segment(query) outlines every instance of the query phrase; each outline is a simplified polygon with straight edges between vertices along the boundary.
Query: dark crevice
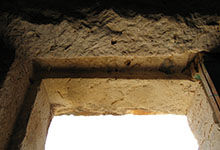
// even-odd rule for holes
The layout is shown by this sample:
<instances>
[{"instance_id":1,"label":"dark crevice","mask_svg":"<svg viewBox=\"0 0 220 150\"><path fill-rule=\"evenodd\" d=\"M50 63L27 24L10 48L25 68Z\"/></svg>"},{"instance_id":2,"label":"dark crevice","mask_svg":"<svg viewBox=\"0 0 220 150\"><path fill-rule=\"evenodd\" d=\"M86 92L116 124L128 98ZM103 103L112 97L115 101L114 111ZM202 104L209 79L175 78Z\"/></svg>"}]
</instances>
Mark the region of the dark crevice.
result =
<instances>
[{"instance_id":1,"label":"dark crevice","mask_svg":"<svg viewBox=\"0 0 220 150\"><path fill-rule=\"evenodd\" d=\"M7 72L8 72L11 65L14 60L15 56L15 50L12 46L8 46L10 45L8 44L6 38L4 38L4 37L0 35L0 54L1 52L0 57L0 88L1 88L6 77Z\"/></svg>"},{"instance_id":2,"label":"dark crevice","mask_svg":"<svg viewBox=\"0 0 220 150\"><path fill-rule=\"evenodd\" d=\"M213 21L209 22L208 21L207 25L212 26L220 25L218 24L220 23Z\"/></svg>"},{"instance_id":3,"label":"dark crevice","mask_svg":"<svg viewBox=\"0 0 220 150\"><path fill-rule=\"evenodd\" d=\"M211 78L218 93L220 93L220 68L219 70L220 62L220 54L218 53L214 53L210 54L211 53L207 54L204 58L204 64Z\"/></svg>"}]
</instances>

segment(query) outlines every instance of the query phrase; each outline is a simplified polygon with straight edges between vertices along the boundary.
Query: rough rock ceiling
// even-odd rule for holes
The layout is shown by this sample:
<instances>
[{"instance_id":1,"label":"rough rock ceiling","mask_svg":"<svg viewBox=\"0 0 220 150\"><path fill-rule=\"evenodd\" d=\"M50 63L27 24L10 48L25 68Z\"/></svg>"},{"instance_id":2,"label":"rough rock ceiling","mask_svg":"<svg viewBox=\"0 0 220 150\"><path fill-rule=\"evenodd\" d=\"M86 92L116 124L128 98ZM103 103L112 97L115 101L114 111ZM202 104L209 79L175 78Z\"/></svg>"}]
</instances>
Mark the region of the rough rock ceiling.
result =
<instances>
[{"instance_id":1,"label":"rough rock ceiling","mask_svg":"<svg viewBox=\"0 0 220 150\"><path fill-rule=\"evenodd\" d=\"M95 60L113 60L108 58L110 57L122 63L121 58L131 58L134 60L123 63L122 68L142 68L140 64L147 61L140 61L139 57L148 58L156 58L151 62L151 59L146 59L151 63L159 60L155 66L163 72L168 73L173 73L179 65L173 62L179 62L177 56L184 56L184 60L193 54L203 51L212 52L218 52L220 40L220 29L219 25L220 15L220 1L198 0L177 0L174 2L169 2L165 0L156 0L152 1L144 0L121 0L117 1L103 0L92 0L88 1L82 0L65 0L61 1L55 0L37 0L33 1L25 0L13 0L7 1L1 0L0 5L0 41L3 41L1 45L5 45L0 55L5 56L5 51L13 50L4 59L8 67L12 61L15 53L16 64L14 62L11 74L8 74L8 83L15 85L11 91L7 92L8 88L2 97L7 96L7 101L3 101L8 105L7 110L2 111L3 124L2 128L6 136L1 136L2 146L6 143L12 131L12 126L10 123L14 121L22 103L24 91L30 81L31 83L29 66L24 66L32 60L43 60L42 63L48 62L55 66L69 65L76 60L79 59L83 67L84 63L86 57L86 65L92 69L88 57L92 57L94 61L92 64L97 64ZM195 107L193 106L190 114L192 119L191 123L197 127L204 123L203 121L199 122L196 118L208 118L212 117L211 109L204 100L200 102L205 95L202 90L196 96ZM200 140L205 146L207 141L215 141L219 136L213 128L213 124L212 119L208 125L214 136L207 132L206 128L200 132L206 136L208 140ZM105 65L97 62L106 68L111 64L111 70L119 72L116 61L103 61ZM210 149L216 149L217 146L211 142L210 146L215 147ZM183 63L182 64L187 65L188 59ZM1 67L6 64L1 61ZM181 65L181 70L185 67ZM169 72L165 71L168 67ZM99 57L107 57L104 59ZM9 113L11 117L7 117ZM181 90L181 85L178 86Z\"/></svg>"},{"instance_id":2,"label":"rough rock ceiling","mask_svg":"<svg viewBox=\"0 0 220 150\"><path fill-rule=\"evenodd\" d=\"M187 51L213 51L219 44L220 35L219 24L220 17L219 14L218 2L200 1L177 1L173 3L161 0L151 1L102 1L98 0L94 1L36 1L32 2L24 1L19 1L1 2L2 9L1 16L1 32L7 41L15 47L17 51L17 55L26 56L61 56L66 57L77 56L118 55L150 55L174 53L183 53Z\"/></svg>"},{"instance_id":3,"label":"rough rock ceiling","mask_svg":"<svg viewBox=\"0 0 220 150\"><path fill-rule=\"evenodd\" d=\"M49 0L45 1L41 0L32 1L24 0L18 1L13 0L9 1L0 1L0 40L4 41L2 45L7 45L1 52L1 56L10 49L12 50L5 59L1 59L1 66L10 66L11 58L13 58L15 51L17 59L50 58L72 58L80 56L157 56L172 55L186 53L196 53L201 51L214 52L218 51L220 40L220 29L219 25L220 15L219 1L198 0L190 1L190 0L170 2L165 0L157 0L153 1L143 0L121 0L117 1L103 0L73 0L55 1Z\"/></svg>"}]
</instances>

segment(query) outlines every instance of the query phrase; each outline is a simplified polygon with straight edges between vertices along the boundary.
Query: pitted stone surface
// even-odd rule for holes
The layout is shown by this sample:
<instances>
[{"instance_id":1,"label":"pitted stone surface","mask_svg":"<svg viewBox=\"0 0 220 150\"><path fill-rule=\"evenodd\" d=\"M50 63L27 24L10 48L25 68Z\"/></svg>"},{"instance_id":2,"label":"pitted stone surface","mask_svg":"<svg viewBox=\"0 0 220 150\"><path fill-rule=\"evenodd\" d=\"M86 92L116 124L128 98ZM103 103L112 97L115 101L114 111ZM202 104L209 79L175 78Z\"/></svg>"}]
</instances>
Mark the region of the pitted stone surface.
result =
<instances>
[{"instance_id":1,"label":"pitted stone surface","mask_svg":"<svg viewBox=\"0 0 220 150\"><path fill-rule=\"evenodd\" d=\"M126 113L143 114L170 113L181 114L187 114L192 129L199 142L201 150L212 149L219 149L219 132L213 122L211 115L212 111L207 102L207 98L202 88L195 89L196 83L190 80L185 80L180 82L166 76L180 76L175 79L181 79L181 75L172 73L185 73L188 65L192 60L196 53L204 51L209 52L219 52L220 36L220 14L219 1L215 2L195 0L190 0L170 2L162 0L146 1L147 0L123 1L94 0L89 1L79 0L69 1L63 0L60 4L57 0L51 1L36 0L31 2L25 0L17 1L0 1L0 37L7 48L15 50L15 60L8 72L6 78L2 77L0 93L0 120L4 123L0 123L0 149L6 149L8 143L13 130L13 126L25 98L25 93L32 84L32 60L49 72L55 68L73 69L73 68L89 70L100 69L109 73L129 70L148 71L155 71L160 82L159 83L151 78L141 80L116 79L107 77L103 79L96 78L92 81L88 79L71 79L69 83L65 85L69 79L52 79L44 80L55 114L72 113L78 115L107 114L122 114ZM57 99L62 99L64 104L58 104ZM90 102L97 98L97 103L92 105ZM102 92L92 95L98 88ZM7 67L2 73L6 76ZM59 83L60 87L53 86ZM3 57L4 49L1 54Z\"/></svg>"},{"instance_id":2,"label":"pitted stone surface","mask_svg":"<svg viewBox=\"0 0 220 150\"><path fill-rule=\"evenodd\" d=\"M45 85L53 111L54 111L55 115L67 114L82 115L91 115L112 114L116 114L120 115L128 113L135 113L135 110L141 114L139 110L143 110L143 114L178 114L185 115L193 99L194 93L198 83L189 80L163 79L115 79L109 78L105 79L93 78L78 78L80 79L72 78L65 79L45 79L43 82Z\"/></svg>"},{"instance_id":3,"label":"pitted stone surface","mask_svg":"<svg viewBox=\"0 0 220 150\"><path fill-rule=\"evenodd\" d=\"M55 24L50 23L46 24L38 24L30 22L22 18L14 18L8 25L6 34L16 47L17 49L17 55L24 55L34 57L50 57L69 58L77 56L142 56L178 54L180 53L191 52L210 51L219 45L220 34L218 25L210 26L211 25L202 24L198 27L194 27L187 25L187 23L183 21L183 17L180 16L180 21L171 16L164 16L157 20L139 15L129 18L121 16L118 13L111 9L106 9L94 15L88 13L88 17L84 19L80 19L72 18L70 21L66 16L59 23Z\"/></svg>"}]
</instances>

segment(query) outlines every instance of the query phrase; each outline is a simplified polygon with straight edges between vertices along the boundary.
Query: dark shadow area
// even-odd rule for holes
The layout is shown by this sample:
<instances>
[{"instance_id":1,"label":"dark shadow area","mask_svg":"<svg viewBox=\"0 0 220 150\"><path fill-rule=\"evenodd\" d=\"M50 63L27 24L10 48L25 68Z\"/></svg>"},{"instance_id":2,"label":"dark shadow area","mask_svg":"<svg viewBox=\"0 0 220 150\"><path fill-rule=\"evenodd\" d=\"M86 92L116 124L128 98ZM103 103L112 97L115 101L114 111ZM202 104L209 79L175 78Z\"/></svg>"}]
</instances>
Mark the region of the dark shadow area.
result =
<instances>
[{"instance_id":1,"label":"dark shadow area","mask_svg":"<svg viewBox=\"0 0 220 150\"><path fill-rule=\"evenodd\" d=\"M72 17L76 19L82 19L88 17L88 15L95 15L105 9L112 9L120 15L126 17L132 17L138 14L142 15L142 16L156 20L160 19L164 15L173 16L178 20L180 15L184 17L192 17L192 14L196 13L198 16L195 15L194 17L202 17L199 15L203 15L203 19L209 16L213 16L212 20L210 17L206 20L205 24L210 25L218 25L218 19L214 17L220 15L220 1L214 0L177 0L173 1L161 0L114 0L53 0L37 0L33 1L29 0L5 0L0 2L0 10L4 11L8 11L15 15L21 16L24 19L30 22L38 24L45 24L50 23L54 24L58 23L63 20L65 16ZM51 10L57 12L44 13L43 10ZM186 19L185 21L190 25L192 23Z\"/></svg>"},{"instance_id":2,"label":"dark shadow area","mask_svg":"<svg viewBox=\"0 0 220 150\"><path fill-rule=\"evenodd\" d=\"M210 54L211 53L207 54L208 55L204 56L204 64L211 78L218 93L220 93L220 54L218 53L214 53Z\"/></svg>"},{"instance_id":3,"label":"dark shadow area","mask_svg":"<svg viewBox=\"0 0 220 150\"><path fill-rule=\"evenodd\" d=\"M4 37L0 35L0 88L1 88L4 81L6 77L6 75L11 65L14 60L15 56L15 49L9 46L6 42L7 42Z\"/></svg>"},{"instance_id":4,"label":"dark shadow area","mask_svg":"<svg viewBox=\"0 0 220 150\"><path fill-rule=\"evenodd\" d=\"M170 80L168 79L177 80L189 80L191 79L191 75L187 72L181 72L173 70L172 71L171 69L172 73L167 73L166 71L164 72L152 67L114 67L116 66L110 67L87 67L89 68L83 67L73 67L69 68L69 67L65 68L43 67L38 64L34 63L34 67L37 75L39 79L56 78L104 78L125 79L161 79ZM170 69L169 65L167 68L162 68L168 70ZM184 68L185 70L189 70L189 68Z\"/></svg>"},{"instance_id":5,"label":"dark shadow area","mask_svg":"<svg viewBox=\"0 0 220 150\"><path fill-rule=\"evenodd\" d=\"M123 71L117 72L113 71L111 72L105 71L107 72L100 71L94 70L96 71L82 70L77 70L79 69L72 70L66 69L68 70L62 69L54 69L56 70L44 71L40 71L38 75L44 79L51 78L105 78L124 79L153 79L176 80L190 80L191 78L189 75L180 73L167 74L163 72L155 71L143 72L145 71Z\"/></svg>"}]
</instances>

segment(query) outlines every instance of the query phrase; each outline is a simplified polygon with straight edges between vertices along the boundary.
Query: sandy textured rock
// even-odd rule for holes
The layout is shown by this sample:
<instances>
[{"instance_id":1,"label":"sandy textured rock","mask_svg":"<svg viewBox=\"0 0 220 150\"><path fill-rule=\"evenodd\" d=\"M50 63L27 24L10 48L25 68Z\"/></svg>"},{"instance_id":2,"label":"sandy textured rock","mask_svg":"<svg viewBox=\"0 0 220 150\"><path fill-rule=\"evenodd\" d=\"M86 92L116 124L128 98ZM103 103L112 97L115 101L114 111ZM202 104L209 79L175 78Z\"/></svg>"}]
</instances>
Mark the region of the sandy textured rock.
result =
<instances>
[{"instance_id":1,"label":"sandy textured rock","mask_svg":"<svg viewBox=\"0 0 220 150\"><path fill-rule=\"evenodd\" d=\"M138 56L161 55L181 53L189 51L197 52L204 51L215 51L219 44L220 40L219 23L220 17L217 11L219 9L215 3L209 3L209 6L198 1L179 2L181 6L174 3L164 2L159 0L154 2L148 1L143 1L139 0L134 2L130 1L123 4L123 1L113 2L105 2L101 0L84 2L78 1L67 2L60 3L56 1L52 2L48 1L43 4L37 0L31 4L24 0L15 4L19 6L16 11L7 11L7 2L2 4L3 9L0 18L1 33L7 40L11 44L16 48L18 56L37 57L59 57L70 58L76 56L104 56L108 55L121 56ZM205 14L201 8L207 9Z\"/></svg>"},{"instance_id":2,"label":"sandy textured rock","mask_svg":"<svg viewBox=\"0 0 220 150\"><path fill-rule=\"evenodd\" d=\"M0 90L0 142L1 140L0 149L5 149L5 144L9 142L10 137L17 117L19 115L20 109L24 101L24 99L30 83L29 78L32 74L32 63L29 61L20 61L16 60L11 67L11 71L8 72L7 76L2 88Z\"/></svg>"},{"instance_id":3,"label":"sandy textured rock","mask_svg":"<svg viewBox=\"0 0 220 150\"><path fill-rule=\"evenodd\" d=\"M187 114L188 121L192 131L193 132L195 137L198 141L199 146L199 150L216 150L220 149L220 145L219 141L220 137L220 131L218 126L214 121L213 115L213 111L209 103L208 98L204 92L204 91L201 85L199 85L196 89L194 98Z\"/></svg>"},{"instance_id":4,"label":"sandy textured rock","mask_svg":"<svg viewBox=\"0 0 220 150\"><path fill-rule=\"evenodd\" d=\"M111 9L104 10L95 15L90 15L85 19L69 20L65 18L57 24L35 24L21 18L12 19L7 28L7 35L19 50L17 51L18 55L22 55L38 57L57 57L70 58L76 56L104 56L108 55L121 56L138 56L163 55L179 53L183 53L188 51L192 52L209 51L219 45L220 34L218 25L212 26L202 25L198 28L189 26L185 22L178 20L171 16L164 16L157 20L152 19L138 15L131 18L126 18L121 16Z\"/></svg>"},{"instance_id":5,"label":"sandy textured rock","mask_svg":"<svg viewBox=\"0 0 220 150\"><path fill-rule=\"evenodd\" d=\"M26 104L29 100L24 101L25 94L32 94L26 92L33 81L32 76L32 62L38 70L42 78L50 78L44 80L51 104L56 114L71 113L78 115L105 114L122 114L126 113L143 114L168 113L187 114L192 129L200 145L200 149L220 149L218 142L220 137L212 118L212 110L207 102L207 98L203 90L197 82L193 82L179 73L186 73L189 64L197 53L202 51L211 52L218 52L220 41L220 28L219 24L220 16L220 1L215 2L195 0L176 1L172 2L161 0L148 1L144 0L111 1L105 0L92 0L88 1L80 0L47 1L37 0L31 2L26 0L14 1L0 1L0 38L1 54L0 67L5 67L1 73L0 106L0 149L6 149L9 139L16 127L15 123L19 112L26 111L21 106ZM42 119L43 113L35 114L41 107L42 101L36 101L36 108L33 108L30 121L25 121L30 125L26 130L32 132L34 122L33 118L37 118L36 122ZM137 75L135 79L133 75L124 75L116 81L115 74L123 74L124 70ZM80 76L79 70L86 72L93 72L92 79ZM13 49L7 57L8 62L2 64L4 57L3 52ZM135 71L145 71L148 77L144 78ZM70 79L73 74L78 72L78 78ZM15 60L8 73L8 69L15 56ZM33 137L27 134L24 143L29 141L28 137ZM45 136L46 130L37 132ZM31 113L31 108L28 104L27 113ZM51 79L59 76L65 79ZM61 99L64 104L58 103ZM29 144L25 145L28 149ZM155 75L151 76L153 71ZM32 146L33 150L37 148Z\"/></svg>"},{"instance_id":6,"label":"sandy textured rock","mask_svg":"<svg viewBox=\"0 0 220 150\"><path fill-rule=\"evenodd\" d=\"M26 131L25 137L22 142L21 145L20 150L28 150L32 149L35 150L40 149L44 149L47 133L52 117L50 106L47 93L43 84L41 84L40 89L36 97L36 100L34 104L33 109L31 113L30 117Z\"/></svg>"},{"instance_id":7,"label":"sandy textured rock","mask_svg":"<svg viewBox=\"0 0 220 150\"><path fill-rule=\"evenodd\" d=\"M42 82L45 84L47 92L48 92L49 100L52 106L55 115L68 114L82 115L117 114L125 114L131 112L134 110L141 110L150 114L157 114L161 113L168 114L178 114L185 115L193 99L195 88L198 82L194 82L187 80L183 80L169 79L171 80L163 79L119 79L109 78L105 79L91 78L93 79L83 78L77 79L71 78L66 79L46 79Z\"/></svg>"}]
</instances>

